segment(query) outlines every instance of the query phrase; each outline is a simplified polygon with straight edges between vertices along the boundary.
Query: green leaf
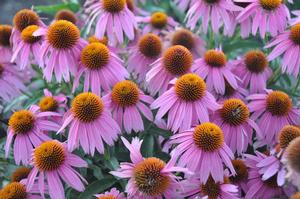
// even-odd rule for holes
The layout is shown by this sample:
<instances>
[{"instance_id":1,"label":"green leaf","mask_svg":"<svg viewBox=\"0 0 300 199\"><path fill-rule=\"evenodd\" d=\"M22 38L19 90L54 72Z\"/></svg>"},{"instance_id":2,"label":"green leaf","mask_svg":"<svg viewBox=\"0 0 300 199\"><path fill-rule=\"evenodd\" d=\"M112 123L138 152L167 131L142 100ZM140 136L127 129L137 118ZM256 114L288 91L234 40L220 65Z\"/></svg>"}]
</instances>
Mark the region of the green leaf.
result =
<instances>
[{"instance_id":1,"label":"green leaf","mask_svg":"<svg viewBox=\"0 0 300 199\"><path fill-rule=\"evenodd\" d=\"M99 180L101 180L103 178L103 174L101 168L95 165L89 165L89 168L93 170L93 176L97 178Z\"/></svg>"},{"instance_id":2,"label":"green leaf","mask_svg":"<svg viewBox=\"0 0 300 199\"><path fill-rule=\"evenodd\" d=\"M6 105L4 111L2 112L7 113L8 111L15 110L18 105L19 104L24 101L28 99L28 96L24 95L22 95L16 98L8 104Z\"/></svg>"},{"instance_id":3,"label":"green leaf","mask_svg":"<svg viewBox=\"0 0 300 199\"><path fill-rule=\"evenodd\" d=\"M154 139L153 135L149 134L146 134L143 140L142 147L142 149L141 150L144 157L151 157L153 156L154 146Z\"/></svg>"},{"instance_id":4,"label":"green leaf","mask_svg":"<svg viewBox=\"0 0 300 199\"><path fill-rule=\"evenodd\" d=\"M71 3L66 3L51 5L46 6L40 5L42 6L36 6L34 7L37 12L42 12L47 14L54 15L59 11L65 9L72 10L74 12L78 12L80 8L80 6L79 4L70 2Z\"/></svg>"},{"instance_id":5,"label":"green leaf","mask_svg":"<svg viewBox=\"0 0 300 199\"><path fill-rule=\"evenodd\" d=\"M105 158L104 161L105 166L111 170L115 170L119 167L119 163L116 157L111 157L108 159Z\"/></svg>"},{"instance_id":6,"label":"green leaf","mask_svg":"<svg viewBox=\"0 0 300 199\"><path fill-rule=\"evenodd\" d=\"M86 187L85 191L80 194L78 198L79 199L84 199L93 198L91 197L95 194L101 193L113 186L116 182L117 181L114 177L110 176L108 176L100 180L96 181L90 184Z\"/></svg>"}]
</instances>

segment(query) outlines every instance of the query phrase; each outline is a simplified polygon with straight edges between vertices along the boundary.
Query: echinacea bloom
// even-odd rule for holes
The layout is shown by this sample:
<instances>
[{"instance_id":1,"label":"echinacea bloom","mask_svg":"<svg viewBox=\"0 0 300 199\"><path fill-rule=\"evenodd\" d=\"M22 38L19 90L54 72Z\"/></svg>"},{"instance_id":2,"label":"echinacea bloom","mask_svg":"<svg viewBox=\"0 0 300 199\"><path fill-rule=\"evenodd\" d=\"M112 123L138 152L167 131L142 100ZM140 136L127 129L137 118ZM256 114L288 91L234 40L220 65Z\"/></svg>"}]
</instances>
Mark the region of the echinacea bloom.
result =
<instances>
[{"instance_id":1,"label":"echinacea bloom","mask_svg":"<svg viewBox=\"0 0 300 199\"><path fill-rule=\"evenodd\" d=\"M223 95L221 94L219 94L214 91L212 93L215 97L216 95L217 102L220 103L226 100L233 98L241 99L242 101L246 101L246 96L250 95L249 94L249 91L245 89L240 85L241 83L239 80L238 84L238 88L234 89L225 79L225 91Z\"/></svg>"},{"instance_id":2,"label":"echinacea bloom","mask_svg":"<svg viewBox=\"0 0 300 199\"><path fill-rule=\"evenodd\" d=\"M233 69L233 63L228 61L226 56L221 50L215 49L217 50L209 50L205 53L204 57L196 60L195 61L192 71L197 74L201 77L206 80L207 85L209 91L214 91L219 94L223 95L225 92L225 84L226 80L227 82L233 89L237 89L238 87L237 79L238 80L237 76L233 74L231 70Z\"/></svg>"},{"instance_id":3,"label":"echinacea bloom","mask_svg":"<svg viewBox=\"0 0 300 199\"><path fill-rule=\"evenodd\" d=\"M94 196L98 198L96 199L126 199L123 193L121 193L115 188L113 188L109 191L108 191L103 194L97 194Z\"/></svg>"},{"instance_id":4,"label":"echinacea bloom","mask_svg":"<svg viewBox=\"0 0 300 199\"><path fill-rule=\"evenodd\" d=\"M290 125L285 125L280 131L278 138L278 142L281 149L286 149L291 142L298 137L300 137L300 128L296 126Z\"/></svg>"},{"instance_id":5,"label":"echinacea bloom","mask_svg":"<svg viewBox=\"0 0 300 199\"><path fill-rule=\"evenodd\" d=\"M176 80L175 85L155 100L151 105L151 109L159 109L156 116L156 120L161 120L167 113L167 128L172 130L174 132L190 129L192 125L209 121L209 110L213 111L217 110L220 106L216 103L215 99L206 89L206 85L204 81L198 75L194 74L186 74Z\"/></svg>"},{"instance_id":6,"label":"echinacea bloom","mask_svg":"<svg viewBox=\"0 0 300 199\"><path fill-rule=\"evenodd\" d=\"M106 35L108 36L110 41L115 44L118 43L123 44L125 34L129 40L133 40L135 36L134 31L137 27L137 23L134 14L129 10L127 5L126 0L100 0L98 1L90 1L86 2L85 7L85 11L89 14L89 18L87 19L88 23L88 31L93 23L98 17L95 29L95 34L97 38L102 38Z\"/></svg>"},{"instance_id":7,"label":"echinacea bloom","mask_svg":"<svg viewBox=\"0 0 300 199\"><path fill-rule=\"evenodd\" d=\"M107 103L104 103L102 99L96 95L92 93L81 93L74 98L72 102L71 109L66 112L62 126L57 133L61 133L70 123L70 127L68 137L68 150L71 151L75 150L80 144L82 147L85 153L89 154L94 155L95 149L102 154L104 153L104 146L103 141L109 145L113 145L115 140L117 140L120 129L117 123L113 119L110 112Z\"/></svg>"},{"instance_id":8,"label":"echinacea bloom","mask_svg":"<svg viewBox=\"0 0 300 199\"><path fill-rule=\"evenodd\" d=\"M136 0L126 0L126 3L129 10L136 15L138 15L145 16L150 14L146 11L145 11L137 6L137 2L134 1Z\"/></svg>"},{"instance_id":9,"label":"echinacea bloom","mask_svg":"<svg viewBox=\"0 0 300 199\"><path fill-rule=\"evenodd\" d=\"M123 61L114 53L110 51L108 47L101 43L94 43L96 42L86 45L81 52L80 64L79 65L79 70L75 77L75 80L73 86L73 91L79 86L80 82L80 78L84 73L84 92L88 92L90 88L92 92L100 96L102 89L107 92L111 89L112 86L118 82L123 80L129 77L129 75L127 71L123 65Z\"/></svg>"},{"instance_id":10,"label":"echinacea bloom","mask_svg":"<svg viewBox=\"0 0 300 199\"><path fill-rule=\"evenodd\" d=\"M163 45L161 39L157 35L150 33L143 35L139 40L137 44L129 49L128 67L127 67L129 72L134 73L135 77L136 75L139 83L145 80L146 74L151 68L150 69L150 64L151 64L156 60L158 59L161 54L163 49Z\"/></svg>"},{"instance_id":11,"label":"echinacea bloom","mask_svg":"<svg viewBox=\"0 0 300 199\"><path fill-rule=\"evenodd\" d=\"M12 33L12 27L8 25L0 25L0 53L1 55L0 59L0 63L6 63L10 62L12 54L12 50L10 42L10 38Z\"/></svg>"},{"instance_id":12,"label":"echinacea bloom","mask_svg":"<svg viewBox=\"0 0 300 199\"><path fill-rule=\"evenodd\" d=\"M290 29L279 35L268 44L264 47L266 48L275 47L269 55L268 58L270 62L283 54L282 64L281 68L283 72L288 74L291 75L291 74L297 77L299 73L300 63L300 56L298 52L299 52L300 48L300 23L296 23L298 24L293 25Z\"/></svg>"},{"instance_id":13,"label":"echinacea bloom","mask_svg":"<svg viewBox=\"0 0 300 199\"><path fill-rule=\"evenodd\" d=\"M230 15L232 23L232 27L229 29L225 29L223 34L226 36L232 37L233 36L238 25L240 26L240 34L242 38L246 38L249 37L251 29L252 22L251 18L247 18L241 23L240 23L236 20L237 16L241 13L242 10L238 11L236 11L232 12L232 15ZM232 2L236 5L242 8L245 8L251 3L247 2Z\"/></svg>"},{"instance_id":14,"label":"echinacea bloom","mask_svg":"<svg viewBox=\"0 0 300 199\"><path fill-rule=\"evenodd\" d=\"M201 183L206 183L209 179L210 175L215 182L223 182L225 173L224 169L224 165L229 168L232 175L236 174L231 161L235 157L231 150L226 144L224 140L224 134L219 126L215 125L217 124L206 122L208 123L203 123L193 128L172 136L171 139L171 144L178 144L175 149L179 155L178 165L184 167L186 166L190 171L195 172L195 176L199 177Z\"/></svg>"},{"instance_id":15,"label":"echinacea bloom","mask_svg":"<svg viewBox=\"0 0 300 199\"><path fill-rule=\"evenodd\" d=\"M38 106L39 106L41 111L44 112L50 111L55 112L59 112L61 113L65 109L67 108L66 104L67 100L66 96L62 94L60 94L56 96L53 95L48 89L44 89L44 95L45 95L39 102Z\"/></svg>"},{"instance_id":16,"label":"echinacea bloom","mask_svg":"<svg viewBox=\"0 0 300 199\"><path fill-rule=\"evenodd\" d=\"M197 0L174 0L174 2L181 11L185 11L189 8L194 5Z\"/></svg>"},{"instance_id":17,"label":"echinacea bloom","mask_svg":"<svg viewBox=\"0 0 300 199\"><path fill-rule=\"evenodd\" d=\"M158 92L160 96L164 92L168 89L169 82L176 77L178 77L190 72L191 72L191 68L193 63L193 56L191 52L186 48L180 45L176 45L169 48L165 51L161 58L157 59L155 62L150 65L151 69L146 75L146 80L147 88L152 95L156 95Z\"/></svg>"},{"instance_id":18,"label":"echinacea bloom","mask_svg":"<svg viewBox=\"0 0 300 199\"><path fill-rule=\"evenodd\" d=\"M283 165L280 160L280 157L277 157L277 154L272 154L268 156L264 154L261 154L256 156L262 157L261 158L260 162L256 164L257 168L259 169L259 173L262 175L261 177L263 181L269 180L270 179L275 175L276 175L275 180L277 181L277 185L279 186L283 186L285 182L286 171ZM260 152L256 152L256 154L258 153Z\"/></svg>"},{"instance_id":19,"label":"echinacea bloom","mask_svg":"<svg viewBox=\"0 0 300 199\"><path fill-rule=\"evenodd\" d=\"M168 44L168 45L172 46L177 45L181 45L187 48L193 54L194 58L196 58L204 55L206 48L205 50L206 45L205 41L199 36L188 30L183 28L176 28L176 31L173 32L173 31L169 33L168 37L167 35L169 41Z\"/></svg>"},{"instance_id":20,"label":"echinacea bloom","mask_svg":"<svg viewBox=\"0 0 300 199\"><path fill-rule=\"evenodd\" d=\"M206 199L204 198L211 199L238 199L240 198L238 194L238 187L230 183L228 177L224 177L224 181L222 182L215 182L213 178L210 176L207 181L206 183L201 182L200 180L196 178L192 178L182 181L183 191L182 195L188 198L189 199L197 199L201 198Z\"/></svg>"},{"instance_id":21,"label":"echinacea bloom","mask_svg":"<svg viewBox=\"0 0 300 199\"><path fill-rule=\"evenodd\" d=\"M267 93L250 95L247 99L251 101L248 106L250 112L253 113L251 117L252 120L256 121L262 133L263 139L265 144L271 145L275 143L278 137L279 132L284 126L289 124L291 125L298 124L300 114L299 110L293 107L292 101L289 96L285 93L281 91L276 91L268 90Z\"/></svg>"},{"instance_id":22,"label":"echinacea bloom","mask_svg":"<svg viewBox=\"0 0 300 199\"><path fill-rule=\"evenodd\" d=\"M26 190L33 190L34 183L37 179L39 193L44 197L44 187L47 185L49 193L51 199L65 199L64 188L61 179L65 182L71 187L80 192L84 191L84 184L81 182L87 183L85 180L73 167L82 168L87 167L87 163L78 156L68 152L65 145L55 140L44 142L35 148L32 154L31 164L33 168L28 177L27 185Z\"/></svg>"},{"instance_id":23,"label":"echinacea bloom","mask_svg":"<svg viewBox=\"0 0 300 199\"><path fill-rule=\"evenodd\" d=\"M248 178L249 172L248 174L248 169L246 165L244 160L240 159L235 159L231 161L236 172L236 175L232 176L229 177L230 182L233 184L238 186L239 190L239 194L240 196L247 192L248 188L247 186Z\"/></svg>"},{"instance_id":24,"label":"echinacea bloom","mask_svg":"<svg viewBox=\"0 0 300 199\"><path fill-rule=\"evenodd\" d=\"M266 180L263 180L261 170L262 169L256 165L261 164L261 162L265 157L266 159L266 155L262 154L263 153L256 152L256 155L253 155L245 154L246 157L245 162L248 168L248 180L247 187L248 185L248 190L246 194L245 199L253 199L251 198L264 199L271 198L280 196L284 196L283 189L278 185L277 181L277 177L278 173L275 174L271 177Z\"/></svg>"},{"instance_id":25,"label":"echinacea bloom","mask_svg":"<svg viewBox=\"0 0 300 199\"><path fill-rule=\"evenodd\" d=\"M78 21L77 17L74 12L70 11L72 10L65 9L61 9L63 10L58 11L55 16L55 18L54 16L55 20L65 20L71 22L76 25Z\"/></svg>"},{"instance_id":26,"label":"echinacea bloom","mask_svg":"<svg viewBox=\"0 0 300 199\"><path fill-rule=\"evenodd\" d=\"M260 93L265 91L266 87L267 81L270 77L272 75L272 71L268 64L268 60L266 56L262 51L258 50L254 50L246 53L245 55L242 59L238 60L234 63L235 67L233 70L236 75L241 79L242 85L245 89L249 87L250 93Z\"/></svg>"},{"instance_id":27,"label":"echinacea bloom","mask_svg":"<svg viewBox=\"0 0 300 199\"><path fill-rule=\"evenodd\" d=\"M130 143L122 137L121 139L126 147L130 152L131 163L121 163L120 168L116 171L110 172L111 174L120 178L130 178L126 187L126 191L129 198L140 199L159 199L163 198L170 199L177 198L180 196L177 192L181 187L178 181L181 178L176 176L172 173L177 172L182 172L187 174L191 174L187 169L175 166L176 160L173 155L170 160L167 164L159 158L153 157L143 158L140 151L142 143L138 138L133 138L132 143Z\"/></svg>"},{"instance_id":28,"label":"echinacea bloom","mask_svg":"<svg viewBox=\"0 0 300 199\"><path fill-rule=\"evenodd\" d=\"M19 182L12 182L3 187L0 191L0 199L43 199L38 193L38 185L36 184L33 185L33 189L31 190L26 190L26 189L27 180L26 179ZM46 191L45 189L44 191Z\"/></svg>"},{"instance_id":29,"label":"echinacea bloom","mask_svg":"<svg viewBox=\"0 0 300 199\"><path fill-rule=\"evenodd\" d=\"M237 11L241 10L241 8L235 5L234 5L232 1L222 0L198 0L200 1L195 1L194 3L189 9L186 16L187 20L187 27L192 28L190 29L194 30L198 22L202 20L201 26L204 33L207 33L209 22L211 22L211 26L214 33L218 33L220 28L224 23L224 29L228 30L232 27L232 23L230 17L231 16L233 11Z\"/></svg>"},{"instance_id":30,"label":"echinacea bloom","mask_svg":"<svg viewBox=\"0 0 300 199\"><path fill-rule=\"evenodd\" d=\"M23 70L31 64L29 63L37 63L39 58L42 38L41 36L34 36L33 33L39 29L39 26L35 25L31 25L24 28L21 32L21 36L20 38L16 38L13 43L13 54L11 60L11 62L16 62L22 71Z\"/></svg>"},{"instance_id":31,"label":"echinacea bloom","mask_svg":"<svg viewBox=\"0 0 300 199\"><path fill-rule=\"evenodd\" d=\"M72 23L68 21L64 20L59 20L54 22L47 28L40 27L40 28L32 34L35 36L42 36L43 38L42 45L40 49L39 63L40 67L42 67L45 78L49 83L52 79L53 72L58 82L61 82L63 78L66 82L70 82L70 73L74 76L77 72L78 63L77 63L80 57L80 52L86 44L87 42L80 38L80 32L78 28Z\"/></svg>"},{"instance_id":32,"label":"echinacea bloom","mask_svg":"<svg viewBox=\"0 0 300 199\"><path fill-rule=\"evenodd\" d=\"M15 137L14 146L14 158L17 164L23 163L24 165L28 165L30 159L30 155L34 147L38 146L41 143L50 139L43 131L57 131L60 126L52 121L48 120L48 117L55 116L60 116L60 114L52 112L41 112L38 106L32 105L29 110L21 110L16 112L11 116L9 120L8 126L7 138L5 146L5 154L8 158L11 143L12 143L14 137Z\"/></svg>"},{"instance_id":33,"label":"echinacea bloom","mask_svg":"<svg viewBox=\"0 0 300 199\"><path fill-rule=\"evenodd\" d=\"M151 33L153 33L157 35L160 35L165 31L171 32L172 31L179 25L174 19L163 12L154 12L151 16L141 17L137 17L137 21L142 25L146 25L142 28L142 34Z\"/></svg>"},{"instance_id":34,"label":"echinacea bloom","mask_svg":"<svg viewBox=\"0 0 300 199\"><path fill-rule=\"evenodd\" d=\"M16 70L16 65L9 63L0 63L0 96L3 100L8 102L10 100L20 95L22 92L27 91L27 89L24 83L23 77L21 75L20 70L19 72L17 68Z\"/></svg>"},{"instance_id":35,"label":"echinacea bloom","mask_svg":"<svg viewBox=\"0 0 300 199\"><path fill-rule=\"evenodd\" d=\"M11 175L11 182L19 182L23 180L23 179L27 179L28 176L31 171L31 168L25 167L20 167L16 169Z\"/></svg>"},{"instance_id":36,"label":"echinacea bloom","mask_svg":"<svg viewBox=\"0 0 300 199\"><path fill-rule=\"evenodd\" d=\"M139 132L144 130L144 125L143 120L141 116L141 112L149 121L153 121L153 116L151 111L148 106L154 101L152 97L145 95L138 87L134 82L127 80L123 80L125 81L118 82L113 88L111 92L107 95L102 98L108 106L112 113L114 119L116 120L120 127L124 127L124 128L127 133L131 133L132 131Z\"/></svg>"},{"instance_id":37,"label":"echinacea bloom","mask_svg":"<svg viewBox=\"0 0 300 199\"><path fill-rule=\"evenodd\" d=\"M17 45L18 41L22 40L21 32L26 28L29 26L32 26L45 27L45 25L41 20L37 13L32 10L26 9L22 9L16 13L13 19L13 22L14 26L12 32L11 39L10 37L11 42L13 45ZM20 45L14 47L17 51L19 47L20 48L21 48Z\"/></svg>"},{"instance_id":38,"label":"echinacea bloom","mask_svg":"<svg viewBox=\"0 0 300 199\"><path fill-rule=\"evenodd\" d=\"M117 55L123 52L121 48L121 46L112 46L111 42L109 42L108 37L104 36L103 38L98 38L94 35L91 36L87 39L89 43L89 44L96 43L100 43L106 46L107 46L110 51L111 52L112 52Z\"/></svg>"},{"instance_id":39,"label":"echinacea bloom","mask_svg":"<svg viewBox=\"0 0 300 199\"><path fill-rule=\"evenodd\" d=\"M251 3L247 7L242 10L236 19L241 23L249 23L248 19L252 19L252 33L255 37L259 29L260 37L263 39L268 31L273 37L280 33L284 31L290 18L290 14L288 8L282 0L271 0L273 1L267 0L234 0L235 2L242 3Z\"/></svg>"},{"instance_id":40,"label":"echinacea bloom","mask_svg":"<svg viewBox=\"0 0 300 199\"><path fill-rule=\"evenodd\" d=\"M241 154L247 150L249 144L252 144L253 130L255 130L257 135L261 137L262 136L259 128L255 122L250 118L250 114L249 110L247 106L243 101L239 99L232 98L223 102L222 107L215 112L213 121L221 127L224 133L225 142L230 148L234 153Z\"/></svg>"}]
</instances>

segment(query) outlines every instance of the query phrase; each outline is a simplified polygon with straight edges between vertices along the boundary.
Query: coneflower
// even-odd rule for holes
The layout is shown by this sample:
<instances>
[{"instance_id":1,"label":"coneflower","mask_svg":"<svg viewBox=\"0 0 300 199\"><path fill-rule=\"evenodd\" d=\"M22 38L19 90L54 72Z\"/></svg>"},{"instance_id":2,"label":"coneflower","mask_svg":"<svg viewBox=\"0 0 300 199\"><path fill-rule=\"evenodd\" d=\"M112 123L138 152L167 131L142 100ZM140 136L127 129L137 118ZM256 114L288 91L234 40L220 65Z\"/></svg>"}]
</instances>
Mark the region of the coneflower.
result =
<instances>
[{"instance_id":1,"label":"coneflower","mask_svg":"<svg viewBox=\"0 0 300 199\"><path fill-rule=\"evenodd\" d=\"M115 140L117 140L120 129L117 123L112 117L107 103L103 101L100 97L95 94L91 93L81 93L74 98L71 105L71 109L65 114L62 126L57 133L61 133L69 124L70 128L68 136L68 150L72 151L81 146L86 154L94 155L95 149L102 154L104 153L104 146L103 141L109 145L113 145Z\"/></svg>"}]
</instances>

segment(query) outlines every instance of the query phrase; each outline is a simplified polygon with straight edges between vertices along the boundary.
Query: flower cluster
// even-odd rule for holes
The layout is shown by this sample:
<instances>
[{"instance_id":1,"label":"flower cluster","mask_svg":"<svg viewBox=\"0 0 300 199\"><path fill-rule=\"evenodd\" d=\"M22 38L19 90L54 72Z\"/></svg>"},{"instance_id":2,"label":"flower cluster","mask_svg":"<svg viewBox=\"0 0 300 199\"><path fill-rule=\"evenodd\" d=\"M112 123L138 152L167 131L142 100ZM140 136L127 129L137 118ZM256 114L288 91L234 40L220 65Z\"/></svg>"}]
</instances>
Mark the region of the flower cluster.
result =
<instances>
[{"instance_id":1,"label":"flower cluster","mask_svg":"<svg viewBox=\"0 0 300 199\"><path fill-rule=\"evenodd\" d=\"M49 198L54 199L95 197L99 199L182 199L186 198L231 199L268 199L278 197L300 198L300 140L300 111L298 102L300 81L300 10L291 10L295 4L290 0L176 0L172 1L96 0L86 0L82 6L76 0L66 6L71 8L75 5L81 8L77 13L67 9L59 9L51 22L45 23L35 10L23 9L15 14L12 25L0 25L0 129L5 128L7 132L4 147L5 163L20 165L11 175L10 180L1 181L0 199L36 199ZM168 12L165 7L176 9L176 13Z\"/></svg>"}]
</instances>

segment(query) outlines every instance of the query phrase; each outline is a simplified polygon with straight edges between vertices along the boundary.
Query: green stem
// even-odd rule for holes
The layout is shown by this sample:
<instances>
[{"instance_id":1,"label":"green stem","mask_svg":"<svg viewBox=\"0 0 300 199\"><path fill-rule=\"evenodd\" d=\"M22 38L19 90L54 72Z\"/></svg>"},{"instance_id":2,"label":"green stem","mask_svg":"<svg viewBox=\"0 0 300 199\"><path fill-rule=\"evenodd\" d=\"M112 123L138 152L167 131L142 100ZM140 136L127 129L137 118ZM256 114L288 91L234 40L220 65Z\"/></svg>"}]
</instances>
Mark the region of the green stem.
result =
<instances>
[{"instance_id":1,"label":"green stem","mask_svg":"<svg viewBox=\"0 0 300 199\"><path fill-rule=\"evenodd\" d=\"M278 65L278 67L273 74L269 81L268 85L272 85L277 82L277 81L280 77L281 71L281 69Z\"/></svg>"},{"instance_id":2,"label":"green stem","mask_svg":"<svg viewBox=\"0 0 300 199\"><path fill-rule=\"evenodd\" d=\"M298 88L300 85L300 78L298 78L297 83L293 90L292 91L293 94L297 92Z\"/></svg>"}]
</instances>

